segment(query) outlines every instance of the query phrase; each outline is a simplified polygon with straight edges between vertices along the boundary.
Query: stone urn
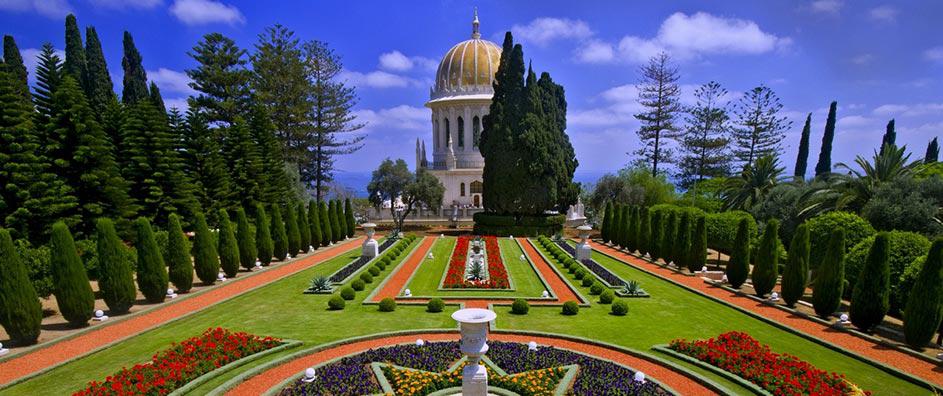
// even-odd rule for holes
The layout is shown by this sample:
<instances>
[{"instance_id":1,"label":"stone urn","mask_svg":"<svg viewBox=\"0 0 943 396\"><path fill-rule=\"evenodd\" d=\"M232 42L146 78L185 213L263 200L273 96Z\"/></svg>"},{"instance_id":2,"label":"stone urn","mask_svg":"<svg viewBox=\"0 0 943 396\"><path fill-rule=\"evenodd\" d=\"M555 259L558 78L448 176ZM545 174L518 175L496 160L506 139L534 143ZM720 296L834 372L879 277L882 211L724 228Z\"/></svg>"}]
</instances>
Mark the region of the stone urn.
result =
<instances>
[{"instance_id":1,"label":"stone urn","mask_svg":"<svg viewBox=\"0 0 943 396\"><path fill-rule=\"evenodd\" d=\"M488 378L486 368L480 364L481 357L488 351L487 338L489 323L496 318L496 313L488 309L474 308L469 308L456 311L452 315L453 319L459 322L461 334L460 351L468 357L468 364L463 368L462 391L462 396L486 396L488 392Z\"/></svg>"},{"instance_id":2,"label":"stone urn","mask_svg":"<svg viewBox=\"0 0 943 396\"><path fill-rule=\"evenodd\" d=\"M378 242L374 239L376 224L372 223L365 223L360 226L364 229L366 235L366 239L362 245L362 256L370 258L378 256Z\"/></svg>"}]
</instances>

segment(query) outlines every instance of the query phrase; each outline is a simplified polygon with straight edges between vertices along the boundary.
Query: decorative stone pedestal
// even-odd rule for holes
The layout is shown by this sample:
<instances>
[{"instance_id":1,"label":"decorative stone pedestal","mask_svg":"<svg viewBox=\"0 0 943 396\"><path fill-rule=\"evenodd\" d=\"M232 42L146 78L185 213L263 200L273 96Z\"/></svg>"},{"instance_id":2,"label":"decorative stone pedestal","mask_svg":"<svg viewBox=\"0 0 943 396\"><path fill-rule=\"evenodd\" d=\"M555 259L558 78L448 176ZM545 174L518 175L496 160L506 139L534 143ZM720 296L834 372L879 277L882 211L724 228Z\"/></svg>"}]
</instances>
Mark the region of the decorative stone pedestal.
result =
<instances>
[{"instance_id":1,"label":"decorative stone pedestal","mask_svg":"<svg viewBox=\"0 0 943 396\"><path fill-rule=\"evenodd\" d=\"M367 238L362 245L362 256L372 258L378 256L378 243L373 237L375 233L375 229L376 225L373 223L366 223L361 225L365 231Z\"/></svg>"},{"instance_id":2,"label":"decorative stone pedestal","mask_svg":"<svg viewBox=\"0 0 943 396\"><path fill-rule=\"evenodd\" d=\"M583 225L578 228L581 241L578 245L577 243L576 252L576 260L579 261L587 260L591 259L591 255L592 249L589 244L589 232L593 229L588 225Z\"/></svg>"},{"instance_id":3,"label":"decorative stone pedestal","mask_svg":"<svg viewBox=\"0 0 943 396\"><path fill-rule=\"evenodd\" d=\"M468 364L463 368L462 391L462 396L488 396L488 385L487 372L484 366L480 364L480 358L490 349L486 343L489 323L496 318L496 313L486 309L472 308L458 310L452 314L452 318L460 323L461 337L460 351L468 357Z\"/></svg>"}]
</instances>

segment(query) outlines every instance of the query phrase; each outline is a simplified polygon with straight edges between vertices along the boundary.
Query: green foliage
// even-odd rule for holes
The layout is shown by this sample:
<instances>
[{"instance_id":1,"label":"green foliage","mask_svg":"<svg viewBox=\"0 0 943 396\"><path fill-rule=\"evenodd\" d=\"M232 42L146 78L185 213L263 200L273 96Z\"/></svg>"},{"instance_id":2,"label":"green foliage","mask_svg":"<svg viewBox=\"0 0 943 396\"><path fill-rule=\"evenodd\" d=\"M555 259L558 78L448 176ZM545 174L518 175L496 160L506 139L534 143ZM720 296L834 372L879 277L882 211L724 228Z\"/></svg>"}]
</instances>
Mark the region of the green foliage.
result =
<instances>
[{"instance_id":1,"label":"green foliage","mask_svg":"<svg viewBox=\"0 0 943 396\"><path fill-rule=\"evenodd\" d=\"M303 202L299 202L296 206L296 217L300 238L299 245L300 243L300 250L304 253L308 253L313 245L311 243L311 231L305 206Z\"/></svg>"},{"instance_id":2,"label":"green foliage","mask_svg":"<svg viewBox=\"0 0 943 396\"><path fill-rule=\"evenodd\" d=\"M279 261L285 260L288 254L288 236L279 206L277 204L272 206L271 210L272 212L271 224L270 224L273 243L273 256Z\"/></svg>"},{"instance_id":3,"label":"green foliage","mask_svg":"<svg viewBox=\"0 0 943 396\"><path fill-rule=\"evenodd\" d=\"M610 289L604 289L599 295L599 302L602 304L608 304L612 303L615 298L615 293Z\"/></svg>"},{"instance_id":4,"label":"green foliage","mask_svg":"<svg viewBox=\"0 0 943 396\"><path fill-rule=\"evenodd\" d=\"M555 235L561 231L565 222L565 215L548 215L522 216L500 215L484 212L474 213L475 228L474 233L481 235L507 236L511 235L518 236L524 236Z\"/></svg>"},{"instance_id":5,"label":"green foliage","mask_svg":"<svg viewBox=\"0 0 943 396\"><path fill-rule=\"evenodd\" d=\"M586 273L582 268L578 269L574 272L574 278L578 280L581 280L586 277L587 274Z\"/></svg>"},{"instance_id":6,"label":"green foliage","mask_svg":"<svg viewBox=\"0 0 943 396\"><path fill-rule=\"evenodd\" d=\"M602 294L604 290L608 290L606 288L601 282L594 280L591 279L590 292L591 295L598 295Z\"/></svg>"},{"instance_id":7,"label":"green foliage","mask_svg":"<svg viewBox=\"0 0 943 396\"><path fill-rule=\"evenodd\" d=\"M310 290L316 292L326 292L331 290L331 284L330 279L326 276L315 276L311 281L309 287ZM352 286L356 289L356 282ZM361 287L364 282L360 282Z\"/></svg>"},{"instance_id":8,"label":"green foliage","mask_svg":"<svg viewBox=\"0 0 943 396\"><path fill-rule=\"evenodd\" d=\"M889 256L890 243L888 234L883 232L876 235L869 249L867 260L865 264L861 269L861 273L854 285L849 313L851 322L857 327L863 330L868 331L876 325L881 323L889 308L890 290L890 279Z\"/></svg>"},{"instance_id":9,"label":"green foliage","mask_svg":"<svg viewBox=\"0 0 943 396\"><path fill-rule=\"evenodd\" d=\"M287 244L288 254L294 257L301 249L301 237L300 228L298 224L296 208L289 203L285 209L285 224L287 239Z\"/></svg>"},{"instance_id":10,"label":"green foliage","mask_svg":"<svg viewBox=\"0 0 943 396\"><path fill-rule=\"evenodd\" d=\"M132 37L130 33L125 30L123 38L123 46L124 54L122 60L122 65L124 73L122 96L122 102L125 104L133 104L148 99L147 81L145 70L142 64L142 58L135 45Z\"/></svg>"},{"instance_id":11,"label":"green foliage","mask_svg":"<svg viewBox=\"0 0 943 396\"><path fill-rule=\"evenodd\" d=\"M359 278L368 284L373 282L373 276L366 272L360 274Z\"/></svg>"},{"instance_id":12,"label":"green foliage","mask_svg":"<svg viewBox=\"0 0 943 396\"><path fill-rule=\"evenodd\" d=\"M742 211L726 211L728 212L712 213L706 215L706 220L708 243L709 247L727 254L731 254L736 249L740 247L737 237L741 220L747 220L747 241L750 241L757 232L757 226L755 220L749 213Z\"/></svg>"},{"instance_id":13,"label":"green foliage","mask_svg":"<svg viewBox=\"0 0 943 396\"><path fill-rule=\"evenodd\" d=\"M355 290L351 287L343 287L340 292L340 296L345 300L352 300L354 299L356 294Z\"/></svg>"},{"instance_id":14,"label":"green foliage","mask_svg":"<svg viewBox=\"0 0 943 396\"><path fill-rule=\"evenodd\" d=\"M666 219L665 214L657 211L650 211L650 223L649 252L651 260L656 261L662 257L661 244L664 231L664 227L663 223Z\"/></svg>"},{"instance_id":15,"label":"green foliage","mask_svg":"<svg viewBox=\"0 0 943 396\"><path fill-rule=\"evenodd\" d=\"M628 305L625 301L620 299L612 303L611 309L611 313L616 316L625 316L628 312Z\"/></svg>"},{"instance_id":16,"label":"green foliage","mask_svg":"<svg viewBox=\"0 0 943 396\"><path fill-rule=\"evenodd\" d=\"M725 181L724 200L724 210L750 210L764 201L778 184L781 176L785 169L779 166L779 161L777 157L767 155L759 157L751 166L745 167L738 177L731 177Z\"/></svg>"},{"instance_id":17,"label":"green foliage","mask_svg":"<svg viewBox=\"0 0 943 396\"><path fill-rule=\"evenodd\" d=\"M346 304L344 299L340 296L335 294L329 299L328 304L330 310L343 310Z\"/></svg>"},{"instance_id":18,"label":"green foliage","mask_svg":"<svg viewBox=\"0 0 943 396\"><path fill-rule=\"evenodd\" d=\"M443 311L445 306L444 301L440 298L431 298L427 303L427 312L434 313L438 313Z\"/></svg>"},{"instance_id":19,"label":"green foliage","mask_svg":"<svg viewBox=\"0 0 943 396\"><path fill-rule=\"evenodd\" d=\"M792 307L800 300L804 293L808 280L810 248L810 244L808 226L804 224L800 225L791 241L786 265L782 280L781 290L782 297L788 306Z\"/></svg>"},{"instance_id":20,"label":"green foliage","mask_svg":"<svg viewBox=\"0 0 943 396\"><path fill-rule=\"evenodd\" d=\"M680 267L687 266L693 272L700 270L700 268L687 261L689 257L692 241L692 219L690 214L686 212L682 212L679 222L677 234L672 249L672 260Z\"/></svg>"},{"instance_id":21,"label":"green foliage","mask_svg":"<svg viewBox=\"0 0 943 396\"><path fill-rule=\"evenodd\" d=\"M835 133L837 102L833 101L830 106L825 128L822 140L821 149L815 169L816 177L829 174L831 171L831 158L832 144L834 139Z\"/></svg>"},{"instance_id":22,"label":"green foliage","mask_svg":"<svg viewBox=\"0 0 943 396\"><path fill-rule=\"evenodd\" d=\"M356 291L363 291L365 288L365 282L364 282L360 279L356 279L351 282L351 288L352 288Z\"/></svg>"},{"instance_id":23,"label":"green foliage","mask_svg":"<svg viewBox=\"0 0 943 396\"><path fill-rule=\"evenodd\" d=\"M870 198L861 210L861 215L876 228L880 230L897 230L918 232L925 235L943 235L943 213L939 210L943 205L943 177L930 177L918 178L917 177L899 177L884 183L874 189Z\"/></svg>"},{"instance_id":24,"label":"green foliage","mask_svg":"<svg viewBox=\"0 0 943 396\"><path fill-rule=\"evenodd\" d=\"M138 258L137 263L137 280L138 288L149 303L159 303L165 299L169 281L163 258L158 247L149 221L142 217L135 221L136 238L135 243Z\"/></svg>"},{"instance_id":25,"label":"green foliage","mask_svg":"<svg viewBox=\"0 0 943 396\"><path fill-rule=\"evenodd\" d=\"M670 210L662 223L662 229L660 245L659 247L660 257L666 264L675 258L674 253L674 246L676 243L676 237L678 234L678 213Z\"/></svg>"},{"instance_id":26,"label":"green foliage","mask_svg":"<svg viewBox=\"0 0 943 396\"><path fill-rule=\"evenodd\" d=\"M28 72L21 54L13 36L9 35L4 35L3 40L3 62L6 72L10 73L13 80L13 88L18 92L20 96L28 101L32 98L29 91L28 80Z\"/></svg>"},{"instance_id":27,"label":"green foliage","mask_svg":"<svg viewBox=\"0 0 943 396\"><path fill-rule=\"evenodd\" d=\"M845 229L837 228L831 232L823 261L819 267L818 275L814 284L812 302L816 314L823 318L827 318L839 309L845 285Z\"/></svg>"},{"instance_id":28,"label":"green foliage","mask_svg":"<svg viewBox=\"0 0 943 396\"><path fill-rule=\"evenodd\" d=\"M239 259L241 266L247 270L251 270L255 266L255 262L258 255L257 244L245 211L242 207L238 207L236 214L237 221L236 228L236 234L239 253Z\"/></svg>"},{"instance_id":29,"label":"green foliage","mask_svg":"<svg viewBox=\"0 0 943 396\"><path fill-rule=\"evenodd\" d=\"M938 138L934 137L928 144L925 154L924 159L924 164L930 164L938 162L939 158L939 147Z\"/></svg>"},{"instance_id":30,"label":"green foliage","mask_svg":"<svg viewBox=\"0 0 943 396\"><path fill-rule=\"evenodd\" d=\"M924 255L931 245L928 239L919 234L901 231L892 231L886 233L889 242L888 259L890 282L890 314L897 315L907 302L909 290L904 287L911 286L900 281L907 267L917 258ZM845 275L849 285L855 285L866 265L868 255L874 240L873 236L860 242L852 248L846 257L846 270Z\"/></svg>"},{"instance_id":31,"label":"green foliage","mask_svg":"<svg viewBox=\"0 0 943 396\"><path fill-rule=\"evenodd\" d=\"M235 278L238 274L240 263L240 255L239 246L235 236L234 228L229 218L228 212L223 209L219 211L219 230L218 249L221 268L228 278Z\"/></svg>"},{"instance_id":32,"label":"green foliage","mask_svg":"<svg viewBox=\"0 0 943 396\"><path fill-rule=\"evenodd\" d=\"M803 129L801 133L799 148L798 150L796 164L794 168L794 177L796 180L800 180L804 179L807 169L809 150L809 144L811 129L810 125L811 123L811 112L807 116Z\"/></svg>"},{"instance_id":33,"label":"green foliage","mask_svg":"<svg viewBox=\"0 0 943 396\"><path fill-rule=\"evenodd\" d=\"M707 239L706 216L698 216L695 221L694 229L691 238L691 242L688 249L685 254L688 269L692 272L698 271L706 265L707 252Z\"/></svg>"},{"instance_id":34,"label":"green foliage","mask_svg":"<svg viewBox=\"0 0 943 396\"><path fill-rule=\"evenodd\" d=\"M106 63L105 58L96 29L92 26L86 27L86 44L85 48L86 64L85 74L83 78L86 97L88 98L89 104L94 114L102 115L110 104L117 103L113 85Z\"/></svg>"},{"instance_id":35,"label":"green foliage","mask_svg":"<svg viewBox=\"0 0 943 396\"><path fill-rule=\"evenodd\" d=\"M328 216L332 231L332 242L337 242L343 240L345 232L341 229L338 217L337 203L335 200L331 200L328 204Z\"/></svg>"},{"instance_id":36,"label":"green foliage","mask_svg":"<svg viewBox=\"0 0 943 396\"><path fill-rule=\"evenodd\" d=\"M577 315L579 311L579 305L574 301L566 301L562 307L562 314L569 316Z\"/></svg>"},{"instance_id":37,"label":"green foliage","mask_svg":"<svg viewBox=\"0 0 943 396\"><path fill-rule=\"evenodd\" d=\"M648 207L642 207L640 210L638 224L638 249L641 254L651 254L651 221Z\"/></svg>"},{"instance_id":38,"label":"green foliage","mask_svg":"<svg viewBox=\"0 0 943 396\"><path fill-rule=\"evenodd\" d=\"M256 204L255 224L256 234L255 238L257 254L259 260L263 266L268 266L274 255L274 243L272 239L270 226L271 222L269 221L264 208L263 204Z\"/></svg>"},{"instance_id":39,"label":"green foliage","mask_svg":"<svg viewBox=\"0 0 943 396\"><path fill-rule=\"evenodd\" d=\"M0 279L0 323L14 344L21 345L29 345L35 343L40 333L42 316L42 308L35 290L28 276L27 270L15 249L10 235L7 230L0 228L0 271L3 275Z\"/></svg>"},{"instance_id":40,"label":"green foliage","mask_svg":"<svg viewBox=\"0 0 943 396\"><path fill-rule=\"evenodd\" d=\"M583 287L588 287L592 286L595 282L595 281L594 277L586 275L584 275L584 276L581 283ZM594 294L594 295L599 293L591 293Z\"/></svg>"},{"instance_id":41,"label":"green foliage","mask_svg":"<svg viewBox=\"0 0 943 396\"><path fill-rule=\"evenodd\" d=\"M779 258L778 245L779 241L778 236L778 228L779 224L777 220L772 219L767 222L757 253L757 255L751 276L752 283L757 296L763 297L774 289L778 276L778 262Z\"/></svg>"},{"instance_id":42,"label":"green foliage","mask_svg":"<svg viewBox=\"0 0 943 396\"><path fill-rule=\"evenodd\" d=\"M29 278L39 297L46 298L53 294L54 287L51 266L51 252L48 245L39 246L34 248L27 240L24 239L14 240L14 246L19 257L24 263L27 269ZM132 249L127 250L132 251Z\"/></svg>"},{"instance_id":43,"label":"green foliage","mask_svg":"<svg viewBox=\"0 0 943 396\"><path fill-rule=\"evenodd\" d=\"M525 299L521 298L517 298L512 302L511 311L512 314L520 315L524 315L528 313L530 308L529 303Z\"/></svg>"},{"instance_id":44,"label":"green foliage","mask_svg":"<svg viewBox=\"0 0 943 396\"><path fill-rule=\"evenodd\" d=\"M397 305L395 299L388 297L381 300L379 304L379 312L391 312L395 311Z\"/></svg>"},{"instance_id":45,"label":"green foliage","mask_svg":"<svg viewBox=\"0 0 943 396\"><path fill-rule=\"evenodd\" d=\"M625 205L621 204L617 204L614 208L615 213L614 213L612 221L613 223L613 232L611 237L615 245L624 247L624 242L625 226L624 217L626 212L625 209Z\"/></svg>"},{"instance_id":46,"label":"green foliage","mask_svg":"<svg viewBox=\"0 0 943 396\"><path fill-rule=\"evenodd\" d=\"M350 198L346 198L344 202L344 209L345 219L347 226L347 237L351 238L354 236L356 227L357 226L352 207L351 203Z\"/></svg>"},{"instance_id":47,"label":"green foliage","mask_svg":"<svg viewBox=\"0 0 943 396\"><path fill-rule=\"evenodd\" d=\"M307 216L311 239L310 244L316 249L322 245L322 239L321 222L319 218L319 213L317 201L309 201L308 204L308 216Z\"/></svg>"},{"instance_id":48,"label":"green foliage","mask_svg":"<svg viewBox=\"0 0 943 396\"><path fill-rule=\"evenodd\" d=\"M696 104L686 109L686 129L680 142L683 155L679 163L680 172L679 177L681 186L688 189L698 182L707 179L727 176L730 172L730 163L732 159L728 150L730 142L729 133L729 116L726 101L728 91L715 81L711 81L700 86L694 93Z\"/></svg>"},{"instance_id":49,"label":"green foliage","mask_svg":"<svg viewBox=\"0 0 943 396\"><path fill-rule=\"evenodd\" d=\"M611 236L613 213L613 206L611 200L607 200L606 203L603 221L601 230L601 234L602 238L605 243L610 243L612 239L611 240Z\"/></svg>"},{"instance_id":50,"label":"green foliage","mask_svg":"<svg viewBox=\"0 0 943 396\"><path fill-rule=\"evenodd\" d=\"M377 266L373 266L368 269L368 272L374 277L379 275L381 271L381 269Z\"/></svg>"},{"instance_id":51,"label":"green foliage","mask_svg":"<svg viewBox=\"0 0 943 396\"><path fill-rule=\"evenodd\" d=\"M932 245L923 266L909 295L905 311L904 322L904 330L906 341L912 348L921 349L929 342L940 325L943 318L943 238L939 238Z\"/></svg>"},{"instance_id":52,"label":"green foliage","mask_svg":"<svg viewBox=\"0 0 943 396\"><path fill-rule=\"evenodd\" d=\"M809 229L811 248L809 265L815 271L825 258L829 237L835 229L842 229L845 234L845 253L863 240L872 236L875 232L874 228L863 218L853 213L840 211L831 211L812 218L806 222Z\"/></svg>"},{"instance_id":53,"label":"green foliage","mask_svg":"<svg viewBox=\"0 0 943 396\"><path fill-rule=\"evenodd\" d=\"M180 220L176 214L172 214L168 222L168 239L165 260L168 267L168 276L170 281L176 288L178 292L185 293L192 289L194 271L193 264L190 253L191 249L189 242L181 227Z\"/></svg>"},{"instance_id":54,"label":"green foliage","mask_svg":"<svg viewBox=\"0 0 943 396\"><path fill-rule=\"evenodd\" d=\"M197 276L204 285L212 285L217 279L220 267L220 263L216 243L213 234L209 229L204 214L198 213L195 217L195 231L193 249L194 265Z\"/></svg>"},{"instance_id":55,"label":"green foliage","mask_svg":"<svg viewBox=\"0 0 943 396\"><path fill-rule=\"evenodd\" d=\"M328 210L327 204L323 201L319 201L319 217L321 229L322 238L321 243L322 246L327 246L331 244L334 240L332 227L329 215Z\"/></svg>"},{"instance_id":56,"label":"green foliage","mask_svg":"<svg viewBox=\"0 0 943 396\"><path fill-rule=\"evenodd\" d=\"M240 49L233 40L219 33L210 33L205 35L189 53L198 64L196 68L187 70L188 77L193 80L199 93L188 100L190 107L206 113L210 122L222 122L226 126L231 126L239 114L247 114L250 98L249 81L253 74L246 68L245 50Z\"/></svg>"},{"instance_id":57,"label":"green foliage","mask_svg":"<svg viewBox=\"0 0 943 396\"><path fill-rule=\"evenodd\" d=\"M750 226L755 226L751 219L741 218L737 227L735 242L732 244L733 248L725 272L729 282L733 288L739 289L746 280L750 269L750 255L751 251L750 244Z\"/></svg>"}]
</instances>

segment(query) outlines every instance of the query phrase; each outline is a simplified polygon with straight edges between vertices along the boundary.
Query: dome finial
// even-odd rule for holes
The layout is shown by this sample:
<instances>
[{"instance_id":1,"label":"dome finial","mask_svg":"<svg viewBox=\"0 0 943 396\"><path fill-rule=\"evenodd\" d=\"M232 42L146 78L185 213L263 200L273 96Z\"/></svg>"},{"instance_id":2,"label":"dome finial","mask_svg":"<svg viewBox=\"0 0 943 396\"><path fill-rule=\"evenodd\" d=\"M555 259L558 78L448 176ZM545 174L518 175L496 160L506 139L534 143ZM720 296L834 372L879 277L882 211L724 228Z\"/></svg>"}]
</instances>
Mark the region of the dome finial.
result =
<instances>
[{"instance_id":1,"label":"dome finial","mask_svg":"<svg viewBox=\"0 0 943 396\"><path fill-rule=\"evenodd\" d=\"M479 22L477 8L476 6L474 9L474 18L472 23L473 27L473 31L472 36L473 39L479 39L481 35L480 36L479 26Z\"/></svg>"}]
</instances>

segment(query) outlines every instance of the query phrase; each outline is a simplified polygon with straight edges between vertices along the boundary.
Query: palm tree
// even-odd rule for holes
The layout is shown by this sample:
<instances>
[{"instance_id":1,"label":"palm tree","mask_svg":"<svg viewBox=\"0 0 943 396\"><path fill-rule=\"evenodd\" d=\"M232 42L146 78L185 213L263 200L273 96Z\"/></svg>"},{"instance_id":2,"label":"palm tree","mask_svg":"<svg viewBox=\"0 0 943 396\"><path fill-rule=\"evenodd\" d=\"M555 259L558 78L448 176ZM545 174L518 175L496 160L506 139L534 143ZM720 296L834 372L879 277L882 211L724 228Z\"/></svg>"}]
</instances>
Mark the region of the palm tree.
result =
<instances>
[{"instance_id":1,"label":"palm tree","mask_svg":"<svg viewBox=\"0 0 943 396\"><path fill-rule=\"evenodd\" d=\"M757 159L753 165L745 165L740 177L730 178L725 182L724 191L724 210L730 210L738 209L745 210L762 201L772 188L778 184L785 168L779 166L778 158L768 155Z\"/></svg>"}]
</instances>

